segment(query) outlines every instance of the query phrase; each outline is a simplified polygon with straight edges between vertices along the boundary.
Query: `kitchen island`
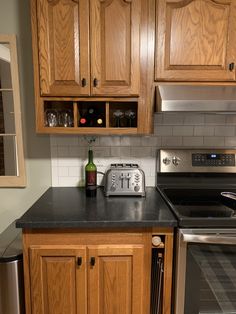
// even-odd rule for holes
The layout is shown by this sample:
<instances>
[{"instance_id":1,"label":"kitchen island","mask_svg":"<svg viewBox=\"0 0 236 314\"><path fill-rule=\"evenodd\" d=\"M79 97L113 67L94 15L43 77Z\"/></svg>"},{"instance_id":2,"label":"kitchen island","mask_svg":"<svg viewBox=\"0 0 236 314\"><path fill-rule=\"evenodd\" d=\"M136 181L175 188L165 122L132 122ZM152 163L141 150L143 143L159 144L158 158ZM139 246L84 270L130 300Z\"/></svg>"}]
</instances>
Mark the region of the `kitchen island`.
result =
<instances>
[{"instance_id":1,"label":"kitchen island","mask_svg":"<svg viewBox=\"0 0 236 314\"><path fill-rule=\"evenodd\" d=\"M155 188L147 188L146 197L105 197L102 189L99 187L96 198L86 198L84 188L50 188L43 195L16 223L17 227L23 228L24 264L26 300L26 314L89 313L150 314L151 272L152 249L155 248L164 262L164 276L162 281L163 313L170 314L171 300L171 295L173 244L173 230L177 225L177 221L160 195ZM154 236L158 239L156 247L151 244Z\"/></svg>"}]
</instances>

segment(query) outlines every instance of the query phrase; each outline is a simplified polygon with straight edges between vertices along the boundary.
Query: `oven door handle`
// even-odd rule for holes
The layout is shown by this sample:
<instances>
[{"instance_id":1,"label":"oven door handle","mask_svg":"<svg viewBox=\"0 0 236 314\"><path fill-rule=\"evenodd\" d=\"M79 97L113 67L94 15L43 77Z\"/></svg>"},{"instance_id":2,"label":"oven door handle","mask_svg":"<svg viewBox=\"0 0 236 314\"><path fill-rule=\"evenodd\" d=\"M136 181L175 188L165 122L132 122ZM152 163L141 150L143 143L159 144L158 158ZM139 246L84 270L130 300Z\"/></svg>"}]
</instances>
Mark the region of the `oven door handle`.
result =
<instances>
[{"instance_id":1,"label":"oven door handle","mask_svg":"<svg viewBox=\"0 0 236 314\"><path fill-rule=\"evenodd\" d=\"M181 236L183 242L189 243L193 243L212 244L222 244L235 245L236 243L236 234L232 235L222 234L217 233L213 234L186 234L182 233Z\"/></svg>"}]
</instances>

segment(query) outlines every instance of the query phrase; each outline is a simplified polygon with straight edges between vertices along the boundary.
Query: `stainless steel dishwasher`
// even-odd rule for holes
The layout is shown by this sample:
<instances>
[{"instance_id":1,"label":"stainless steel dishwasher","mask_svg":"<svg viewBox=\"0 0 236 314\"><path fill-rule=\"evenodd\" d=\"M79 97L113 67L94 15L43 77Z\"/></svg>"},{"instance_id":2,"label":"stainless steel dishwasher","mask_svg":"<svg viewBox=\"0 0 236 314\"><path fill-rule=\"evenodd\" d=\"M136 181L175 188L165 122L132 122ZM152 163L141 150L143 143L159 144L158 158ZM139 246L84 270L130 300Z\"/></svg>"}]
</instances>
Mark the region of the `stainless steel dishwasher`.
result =
<instances>
[{"instance_id":1,"label":"stainless steel dishwasher","mask_svg":"<svg viewBox=\"0 0 236 314\"><path fill-rule=\"evenodd\" d=\"M22 247L21 230L15 228L15 224L13 222L0 236L0 314L25 314L24 297L23 268L23 260Z\"/></svg>"}]
</instances>

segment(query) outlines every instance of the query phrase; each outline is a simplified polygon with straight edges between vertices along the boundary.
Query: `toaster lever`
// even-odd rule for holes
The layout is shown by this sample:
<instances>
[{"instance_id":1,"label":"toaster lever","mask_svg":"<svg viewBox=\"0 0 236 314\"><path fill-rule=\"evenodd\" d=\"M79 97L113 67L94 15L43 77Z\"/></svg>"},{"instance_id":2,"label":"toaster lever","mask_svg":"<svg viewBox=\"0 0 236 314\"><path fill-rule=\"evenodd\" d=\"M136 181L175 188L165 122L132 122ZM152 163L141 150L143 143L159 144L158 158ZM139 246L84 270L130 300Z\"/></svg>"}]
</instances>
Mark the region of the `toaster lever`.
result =
<instances>
[{"instance_id":1,"label":"toaster lever","mask_svg":"<svg viewBox=\"0 0 236 314\"><path fill-rule=\"evenodd\" d=\"M124 189L124 179L125 177L123 173L122 172L120 177L121 183L121 189Z\"/></svg>"},{"instance_id":2,"label":"toaster lever","mask_svg":"<svg viewBox=\"0 0 236 314\"><path fill-rule=\"evenodd\" d=\"M127 181L127 188L130 189L130 182L131 176L129 172L126 177Z\"/></svg>"}]
</instances>

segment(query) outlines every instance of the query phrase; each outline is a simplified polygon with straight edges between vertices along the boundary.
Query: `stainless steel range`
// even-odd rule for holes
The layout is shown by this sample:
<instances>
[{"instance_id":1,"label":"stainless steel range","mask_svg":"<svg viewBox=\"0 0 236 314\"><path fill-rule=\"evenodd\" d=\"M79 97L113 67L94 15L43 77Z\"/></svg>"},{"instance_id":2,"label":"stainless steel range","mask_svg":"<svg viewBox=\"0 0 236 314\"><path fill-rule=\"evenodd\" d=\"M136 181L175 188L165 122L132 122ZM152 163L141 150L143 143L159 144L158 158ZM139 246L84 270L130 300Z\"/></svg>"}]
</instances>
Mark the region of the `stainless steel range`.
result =
<instances>
[{"instance_id":1,"label":"stainless steel range","mask_svg":"<svg viewBox=\"0 0 236 314\"><path fill-rule=\"evenodd\" d=\"M179 228L177 234L177 244L174 314L223 314L236 313L236 199L236 150L222 150L216 149L202 150L174 150L162 150L158 151L157 168L157 188L165 199L176 216L179 222Z\"/></svg>"}]
</instances>

